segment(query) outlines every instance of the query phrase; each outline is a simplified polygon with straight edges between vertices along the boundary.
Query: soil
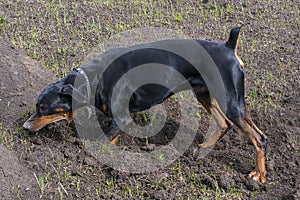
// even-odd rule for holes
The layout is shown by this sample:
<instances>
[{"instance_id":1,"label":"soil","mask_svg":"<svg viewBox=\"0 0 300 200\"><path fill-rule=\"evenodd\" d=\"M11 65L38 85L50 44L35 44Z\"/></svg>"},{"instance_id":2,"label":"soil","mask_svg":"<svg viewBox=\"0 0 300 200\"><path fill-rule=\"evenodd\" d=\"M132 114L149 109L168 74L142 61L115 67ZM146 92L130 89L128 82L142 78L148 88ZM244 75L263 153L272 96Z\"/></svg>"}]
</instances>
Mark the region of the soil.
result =
<instances>
[{"instance_id":1,"label":"soil","mask_svg":"<svg viewBox=\"0 0 300 200\"><path fill-rule=\"evenodd\" d=\"M0 109L0 128L1 132L9 132L19 125L28 111L25 109L28 104L32 107L32 100L36 98L40 90L47 85L48 80L55 81L55 77L51 73L47 71L37 62L28 57L24 51L15 48L4 40L0 40L0 63L1 81L0 100L1 104ZM4 146L0 144L0 172L1 176L0 183L0 199L14 199L18 194L20 192L25 199L33 199L40 195L33 175L33 171L28 169L20 159L18 153L9 150Z\"/></svg>"},{"instance_id":2,"label":"soil","mask_svg":"<svg viewBox=\"0 0 300 200\"><path fill-rule=\"evenodd\" d=\"M268 137L267 164L267 184L261 184L250 179L246 176L253 168L255 161L255 149L245 136L235 127L222 139L206 157L200 160L193 155L194 147L203 140L201 133L205 132L208 125L208 117L204 117L200 128L193 144L180 158L169 166L153 173L139 174L133 174L115 170L101 163L85 150L84 145L74 130L74 124L68 124L64 121L49 125L37 133L29 133L21 128L22 124L33 110L36 98L43 87L57 79L39 63L31 59L23 51L0 39L0 71L1 75L0 88L0 133L12 139L2 142L7 145L0 145L0 199L55 199L59 199L60 193L70 199L123 199L122 192L126 186L143 185L143 198L148 199L175 199L179 197L197 199L200 192L194 195L189 183L196 180L198 185L203 185L211 193L202 195L212 200L220 190L230 193L233 188L237 189L245 199L300 199L300 114L299 67L279 69L275 67L278 61L274 57L283 55L282 63L291 58L283 52L295 43L289 38L285 38L281 53L271 55L267 52L260 52L263 58L257 61L259 66L265 66L266 68L255 69L247 74L246 81L246 90L250 92L257 80L262 80L266 78L262 72L268 68L275 74L279 73L284 74L285 79L275 79L283 82L274 84L274 88L271 93L258 93L261 101L256 104L260 104L272 100L277 105L265 109L251 110L252 117L260 129L264 131ZM176 106L170 100L164 103L168 109L174 111L172 116L168 116L167 124L156 137L149 138L149 145L145 146L145 140L137 139L127 136L123 136L120 146L137 151L149 151L156 146L168 143L168 138L172 138L178 126L178 120ZM114 184L111 195L107 192L95 192L104 185L108 185L108 180L113 180ZM173 178L179 171L173 170L180 164L183 179L175 184ZM46 188L43 192L35 177L44 177ZM199 179L193 179L189 172L192 171L197 173ZM296 35L299 29L295 28L291 34ZM258 32L259 27L253 27L252 32ZM60 184L64 185L68 191L64 191ZM298 55L294 55L296 65ZM299 50L299 46L294 47Z\"/></svg>"},{"instance_id":3,"label":"soil","mask_svg":"<svg viewBox=\"0 0 300 200\"><path fill-rule=\"evenodd\" d=\"M0 157L1 161L0 168L0 178L1 176L0 183L1 186L0 191L0 199L15 199L20 194L27 199L33 199L40 195L34 179L33 172L28 169L24 166L23 166L18 157L15 153L9 150L5 146L0 145L0 151L1 149Z\"/></svg>"}]
</instances>

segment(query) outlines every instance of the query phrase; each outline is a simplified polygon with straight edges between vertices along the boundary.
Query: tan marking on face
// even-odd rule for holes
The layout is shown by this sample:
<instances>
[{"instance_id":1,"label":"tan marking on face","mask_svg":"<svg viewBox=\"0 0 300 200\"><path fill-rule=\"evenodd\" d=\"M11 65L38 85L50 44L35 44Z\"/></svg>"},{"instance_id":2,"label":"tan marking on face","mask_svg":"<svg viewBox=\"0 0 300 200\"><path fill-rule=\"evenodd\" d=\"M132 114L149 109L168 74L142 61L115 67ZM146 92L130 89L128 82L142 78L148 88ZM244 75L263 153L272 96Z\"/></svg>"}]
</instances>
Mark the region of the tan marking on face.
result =
<instances>
[{"instance_id":1,"label":"tan marking on face","mask_svg":"<svg viewBox=\"0 0 300 200\"><path fill-rule=\"evenodd\" d=\"M31 128L30 127L30 131L37 131L39 130L48 124L53 123L51 122L59 121L65 119L69 121L72 121L72 114L68 112L63 112L65 113L54 114L46 116L38 116L32 119L30 119L25 123L29 123Z\"/></svg>"},{"instance_id":2,"label":"tan marking on face","mask_svg":"<svg viewBox=\"0 0 300 200\"><path fill-rule=\"evenodd\" d=\"M74 119L78 112L76 111L78 110L76 110L72 111L68 116L68 120L67 118L68 123L69 123Z\"/></svg>"}]
</instances>

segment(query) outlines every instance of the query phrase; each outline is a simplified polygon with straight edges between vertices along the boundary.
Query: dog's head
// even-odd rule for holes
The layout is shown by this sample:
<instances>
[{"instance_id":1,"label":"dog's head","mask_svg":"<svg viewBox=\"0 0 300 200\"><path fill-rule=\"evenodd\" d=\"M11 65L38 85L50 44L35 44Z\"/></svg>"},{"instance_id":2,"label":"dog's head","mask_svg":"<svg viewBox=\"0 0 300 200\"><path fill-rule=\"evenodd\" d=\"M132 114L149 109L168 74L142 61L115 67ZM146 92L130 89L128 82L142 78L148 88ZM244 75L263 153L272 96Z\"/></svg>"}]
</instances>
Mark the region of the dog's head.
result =
<instances>
[{"instance_id":1,"label":"dog's head","mask_svg":"<svg viewBox=\"0 0 300 200\"><path fill-rule=\"evenodd\" d=\"M35 112L22 126L30 131L37 131L45 126L50 123L55 122L62 120L66 120L71 123L75 114L74 109L75 111L74 104L77 108L87 104L87 97L73 87L73 85L67 82L64 78L63 80L59 81L55 83L51 84L42 91L37 100Z\"/></svg>"}]
</instances>

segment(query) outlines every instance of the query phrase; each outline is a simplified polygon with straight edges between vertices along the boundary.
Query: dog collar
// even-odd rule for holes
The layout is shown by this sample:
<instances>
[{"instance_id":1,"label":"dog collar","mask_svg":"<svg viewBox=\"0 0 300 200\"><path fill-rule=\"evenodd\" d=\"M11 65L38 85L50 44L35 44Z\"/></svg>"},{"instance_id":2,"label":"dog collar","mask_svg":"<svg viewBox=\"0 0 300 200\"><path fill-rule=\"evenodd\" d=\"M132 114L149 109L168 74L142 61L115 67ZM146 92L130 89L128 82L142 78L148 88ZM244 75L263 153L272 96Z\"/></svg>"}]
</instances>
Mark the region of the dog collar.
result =
<instances>
[{"instance_id":1,"label":"dog collar","mask_svg":"<svg viewBox=\"0 0 300 200\"><path fill-rule=\"evenodd\" d=\"M87 74L84 72L85 71L80 68L75 69L84 77L87 85L86 88L87 86L87 96L88 102L90 101L91 97L91 87Z\"/></svg>"}]
</instances>

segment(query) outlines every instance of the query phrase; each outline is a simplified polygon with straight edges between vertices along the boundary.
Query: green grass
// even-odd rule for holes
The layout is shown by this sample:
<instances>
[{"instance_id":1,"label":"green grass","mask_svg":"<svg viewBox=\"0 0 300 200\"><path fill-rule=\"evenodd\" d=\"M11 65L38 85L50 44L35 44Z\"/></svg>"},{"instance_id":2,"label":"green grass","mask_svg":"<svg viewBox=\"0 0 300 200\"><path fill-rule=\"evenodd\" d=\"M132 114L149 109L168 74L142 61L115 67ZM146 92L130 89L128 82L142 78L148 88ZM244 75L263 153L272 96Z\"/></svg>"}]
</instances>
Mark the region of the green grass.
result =
<instances>
[{"instance_id":1,"label":"green grass","mask_svg":"<svg viewBox=\"0 0 300 200\"><path fill-rule=\"evenodd\" d=\"M38 1L35 3L36 11L34 12L28 2L20 7L14 5L12 1L8 1L9 14L17 16L16 20L10 21L5 20L5 16L2 16L1 21L4 24L2 38L9 38L12 43L22 48L27 49L31 57L41 61L47 68L61 76L74 67L79 65L83 57L90 51L92 46L96 45L115 33L136 27L147 26L166 27L181 30L186 22L191 19L191 16L200 16L203 14L199 10L190 6L188 7L183 5L179 2L174 3L162 1L149 1L151 2L139 1L130 2L122 1L106 2L94 1L72 2L65 3L57 0L51 1ZM228 4L226 8L219 7L214 2L215 9L203 9L205 17L211 16L215 19L219 18L221 12L225 15L234 13L234 8ZM102 10L106 13L120 13L121 17L117 18L104 19L97 10ZM79 18L86 13L83 7L87 10L91 10L92 15L84 19ZM123 15L125 19L129 13L132 18L130 21L121 19ZM8 30L14 30L12 33ZM43 26L47 23L47 27ZM48 52L52 52L49 56ZM198 8L201 9L200 4Z\"/></svg>"},{"instance_id":2,"label":"green grass","mask_svg":"<svg viewBox=\"0 0 300 200\"><path fill-rule=\"evenodd\" d=\"M14 138L17 133L17 132L13 130L9 130L7 126L6 128L0 121L0 143L6 146L7 148L12 149L14 140L16 139Z\"/></svg>"}]
</instances>

